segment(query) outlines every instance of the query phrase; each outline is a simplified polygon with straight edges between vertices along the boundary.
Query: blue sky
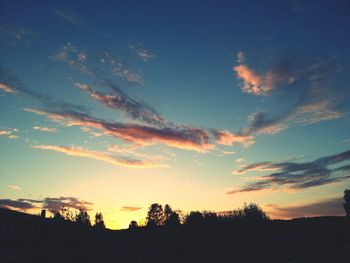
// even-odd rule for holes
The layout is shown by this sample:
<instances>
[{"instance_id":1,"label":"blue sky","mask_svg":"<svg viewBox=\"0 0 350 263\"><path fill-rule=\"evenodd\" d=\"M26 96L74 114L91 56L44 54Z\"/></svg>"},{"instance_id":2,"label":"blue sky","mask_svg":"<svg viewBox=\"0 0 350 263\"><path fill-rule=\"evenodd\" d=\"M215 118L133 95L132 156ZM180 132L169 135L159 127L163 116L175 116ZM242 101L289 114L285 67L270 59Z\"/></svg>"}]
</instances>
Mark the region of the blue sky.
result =
<instances>
[{"instance_id":1,"label":"blue sky","mask_svg":"<svg viewBox=\"0 0 350 263\"><path fill-rule=\"evenodd\" d=\"M347 1L200 1L117 1L101 1L94 3L74 1L24 3L20 1L1 1L0 24L0 113L0 206L32 212L42 208L53 209L52 198L57 198L56 203L74 208L80 205L93 213L98 210L106 214L107 225L112 228L124 228L132 219L141 220L152 202L169 203L177 209L227 211L248 202L257 202L274 217L287 217L326 214L342 214L340 198L344 189L349 187L350 136L349 101L349 52L350 36L347 32L350 24ZM334 209L329 209L329 203L334 203ZM306 208L315 203L314 210Z\"/></svg>"}]
</instances>

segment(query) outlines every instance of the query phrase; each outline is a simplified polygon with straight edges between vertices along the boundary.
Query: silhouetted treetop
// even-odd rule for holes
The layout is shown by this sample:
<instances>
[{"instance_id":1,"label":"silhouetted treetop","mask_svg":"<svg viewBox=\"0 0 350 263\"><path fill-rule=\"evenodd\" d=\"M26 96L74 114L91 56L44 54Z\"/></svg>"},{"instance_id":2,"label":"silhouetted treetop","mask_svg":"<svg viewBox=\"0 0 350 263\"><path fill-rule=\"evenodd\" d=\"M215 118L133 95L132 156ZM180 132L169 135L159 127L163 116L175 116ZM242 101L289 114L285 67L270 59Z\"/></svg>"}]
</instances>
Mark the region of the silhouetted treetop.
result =
<instances>
[{"instance_id":1,"label":"silhouetted treetop","mask_svg":"<svg viewBox=\"0 0 350 263\"><path fill-rule=\"evenodd\" d=\"M96 213L95 218L95 223L94 227L95 227L99 229L105 229L105 225L102 213Z\"/></svg>"},{"instance_id":2,"label":"silhouetted treetop","mask_svg":"<svg viewBox=\"0 0 350 263\"><path fill-rule=\"evenodd\" d=\"M137 222L133 220L134 221L131 221L129 225L129 229L134 229L138 228L138 223Z\"/></svg>"},{"instance_id":3,"label":"silhouetted treetop","mask_svg":"<svg viewBox=\"0 0 350 263\"><path fill-rule=\"evenodd\" d=\"M90 217L87 212L86 210L82 209L80 209L78 214L76 215L75 222L83 225L90 226L91 226Z\"/></svg>"},{"instance_id":4,"label":"silhouetted treetop","mask_svg":"<svg viewBox=\"0 0 350 263\"><path fill-rule=\"evenodd\" d=\"M147 222L147 226L151 226L150 227L154 226L158 226L163 225L164 221L164 214L163 209L161 205L157 203L155 203L150 206L148 211L146 220Z\"/></svg>"}]
</instances>

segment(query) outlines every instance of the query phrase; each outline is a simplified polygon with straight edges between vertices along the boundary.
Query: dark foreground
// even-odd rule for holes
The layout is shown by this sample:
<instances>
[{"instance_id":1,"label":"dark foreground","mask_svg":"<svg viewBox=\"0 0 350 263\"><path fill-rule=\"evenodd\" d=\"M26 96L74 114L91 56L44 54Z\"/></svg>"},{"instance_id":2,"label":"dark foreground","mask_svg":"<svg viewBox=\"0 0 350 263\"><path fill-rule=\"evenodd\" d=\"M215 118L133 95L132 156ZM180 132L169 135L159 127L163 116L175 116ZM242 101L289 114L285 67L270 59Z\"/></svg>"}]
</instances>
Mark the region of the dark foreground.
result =
<instances>
[{"instance_id":1,"label":"dark foreground","mask_svg":"<svg viewBox=\"0 0 350 263\"><path fill-rule=\"evenodd\" d=\"M171 228L141 229L117 231L106 230L100 231L70 222L56 222L50 219L43 220L39 217L6 210L0 208L0 262L100 262L294 262L350 262L350 219L343 217L330 217L299 219L284 221L271 221L263 223L253 223L219 224L192 226L180 226Z\"/></svg>"}]
</instances>

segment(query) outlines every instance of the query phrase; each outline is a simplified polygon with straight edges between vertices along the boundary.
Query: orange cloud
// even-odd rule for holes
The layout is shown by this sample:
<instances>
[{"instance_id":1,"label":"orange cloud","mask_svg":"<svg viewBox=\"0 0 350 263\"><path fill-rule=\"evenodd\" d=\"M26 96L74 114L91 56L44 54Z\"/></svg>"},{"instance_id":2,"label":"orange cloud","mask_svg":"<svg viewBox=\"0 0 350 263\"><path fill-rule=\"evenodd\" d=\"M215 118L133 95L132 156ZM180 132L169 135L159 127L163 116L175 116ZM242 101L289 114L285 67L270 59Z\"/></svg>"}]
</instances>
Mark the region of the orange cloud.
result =
<instances>
[{"instance_id":1,"label":"orange cloud","mask_svg":"<svg viewBox=\"0 0 350 263\"><path fill-rule=\"evenodd\" d=\"M254 137L249 135L238 134L234 134L226 130L222 130L224 131L216 131L215 134L217 137L217 142L218 144L227 145L232 145L236 143L239 143L245 146L245 147L249 146L254 143Z\"/></svg>"},{"instance_id":2,"label":"orange cloud","mask_svg":"<svg viewBox=\"0 0 350 263\"><path fill-rule=\"evenodd\" d=\"M7 93L13 93L14 91L11 87L3 83L0 83L0 90L2 90Z\"/></svg>"},{"instance_id":3,"label":"orange cloud","mask_svg":"<svg viewBox=\"0 0 350 263\"><path fill-rule=\"evenodd\" d=\"M94 118L86 114L75 112L59 113L55 113L39 110L26 108L25 111L31 112L40 115L45 115L51 120L65 124L67 126L78 126L94 128L102 131L106 134L116 137L125 141L132 142L139 145L145 145L143 146L159 143L173 147L201 152L205 152L214 148L215 146L209 142L210 136L207 131L196 128L182 126L181 128L170 129L172 128L158 128L134 124L116 123L108 122L101 119Z\"/></svg>"},{"instance_id":4,"label":"orange cloud","mask_svg":"<svg viewBox=\"0 0 350 263\"><path fill-rule=\"evenodd\" d=\"M108 154L108 153L89 150L85 149L81 147L68 147L64 146L42 145L32 146L33 149L48 150L59 152L71 156L75 156L94 159L110 163L116 166L120 166L136 168L149 168L162 167L166 167L166 165L153 163L144 161L129 159L118 159Z\"/></svg>"},{"instance_id":5,"label":"orange cloud","mask_svg":"<svg viewBox=\"0 0 350 263\"><path fill-rule=\"evenodd\" d=\"M41 126L33 126L33 128L32 126L33 130L37 130L45 132L52 132L50 133L54 132L57 132L57 129L56 128L52 128Z\"/></svg>"},{"instance_id":6,"label":"orange cloud","mask_svg":"<svg viewBox=\"0 0 350 263\"><path fill-rule=\"evenodd\" d=\"M256 95L263 95L267 93L273 88L272 86L272 82L271 75L263 76L265 75L260 74L244 65L238 65L233 68L233 70L237 73L238 77L244 81L242 89L244 92L249 93Z\"/></svg>"}]
</instances>

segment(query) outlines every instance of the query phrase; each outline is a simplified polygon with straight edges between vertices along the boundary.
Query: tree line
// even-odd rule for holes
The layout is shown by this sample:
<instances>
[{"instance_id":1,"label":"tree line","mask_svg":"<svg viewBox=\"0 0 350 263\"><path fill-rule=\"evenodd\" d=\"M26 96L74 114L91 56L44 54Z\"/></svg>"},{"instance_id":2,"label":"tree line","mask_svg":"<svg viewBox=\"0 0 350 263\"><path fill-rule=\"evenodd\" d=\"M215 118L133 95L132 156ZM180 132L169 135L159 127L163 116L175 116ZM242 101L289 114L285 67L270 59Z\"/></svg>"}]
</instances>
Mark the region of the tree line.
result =
<instances>
[{"instance_id":1,"label":"tree line","mask_svg":"<svg viewBox=\"0 0 350 263\"><path fill-rule=\"evenodd\" d=\"M145 227L149 228L153 228L162 226L167 227L174 227L180 225L200 225L221 223L242 222L263 222L269 220L269 217L265 211L258 205L254 203L244 204L242 208L222 213L218 213L207 211L192 211L184 215L180 210L173 210L169 204L163 205L156 203L150 204L145 221ZM64 220L74 222L78 224L96 228L97 229L105 229L105 224L102 213L96 213L95 216L94 225L92 225L88 212L84 209L81 209L77 212L65 207L60 210L51 210L53 220ZM344 201L343 206L347 217L350 217L350 190L346 189L344 192ZM138 222L134 220L129 223L129 229L135 229L139 227Z\"/></svg>"}]
</instances>

